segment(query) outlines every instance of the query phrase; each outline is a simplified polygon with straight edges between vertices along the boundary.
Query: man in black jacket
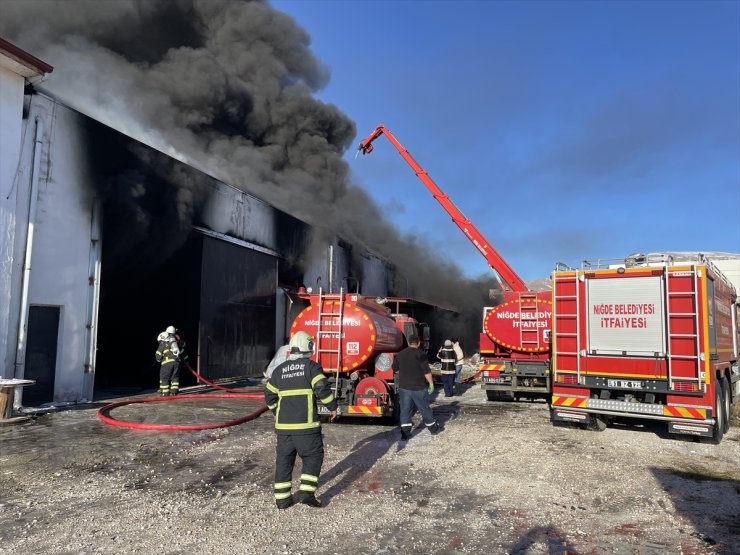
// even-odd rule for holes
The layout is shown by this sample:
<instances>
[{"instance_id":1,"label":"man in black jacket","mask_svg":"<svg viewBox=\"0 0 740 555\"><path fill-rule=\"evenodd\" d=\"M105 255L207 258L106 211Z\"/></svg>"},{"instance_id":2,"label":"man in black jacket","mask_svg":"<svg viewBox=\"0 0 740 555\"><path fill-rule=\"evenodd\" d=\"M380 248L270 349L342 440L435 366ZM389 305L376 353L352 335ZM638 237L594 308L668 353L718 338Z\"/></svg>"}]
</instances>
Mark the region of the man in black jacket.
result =
<instances>
[{"instance_id":1,"label":"man in black jacket","mask_svg":"<svg viewBox=\"0 0 740 555\"><path fill-rule=\"evenodd\" d=\"M399 391L401 434L403 440L410 440L412 427L412 418L417 409L421 413L424 423L433 435L439 432L440 428L429 405L428 395L434 391L432 375L425 353L419 350L419 339L414 336L408 338L409 346L397 354L393 361L392 366L395 373L395 381Z\"/></svg>"},{"instance_id":2,"label":"man in black jacket","mask_svg":"<svg viewBox=\"0 0 740 555\"><path fill-rule=\"evenodd\" d=\"M266 384L265 396L266 404L275 416L275 430L277 437L274 495L278 509L285 509L296 503L303 503L313 507L322 507L321 503L315 496L324 455L323 441L316 403L316 399L329 408L332 421L336 417L337 403L321 366L309 358L313 350L313 338L303 331L299 331L291 339L289 344L291 351L286 361L275 368ZM294 499L292 495L292 475L297 454L302 460L302 471L299 490Z\"/></svg>"}]
</instances>

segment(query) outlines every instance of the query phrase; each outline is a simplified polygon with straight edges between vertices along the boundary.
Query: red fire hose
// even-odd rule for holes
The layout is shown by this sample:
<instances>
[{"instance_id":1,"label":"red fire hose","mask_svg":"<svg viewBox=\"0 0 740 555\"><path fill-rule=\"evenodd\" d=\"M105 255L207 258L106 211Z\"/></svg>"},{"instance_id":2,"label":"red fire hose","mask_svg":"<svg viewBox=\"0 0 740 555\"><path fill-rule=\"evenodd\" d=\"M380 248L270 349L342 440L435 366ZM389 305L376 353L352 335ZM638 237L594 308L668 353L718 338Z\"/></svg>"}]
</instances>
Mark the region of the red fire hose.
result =
<instances>
[{"instance_id":1,"label":"red fire hose","mask_svg":"<svg viewBox=\"0 0 740 555\"><path fill-rule=\"evenodd\" d=\"M477 378L481 376L482 372L480 370L473 375L461 380L461 383L467 383L477 379Z\"/></svg>"},{"instance_id":2,"label":"red fire hose","mask_svg":"<svg viewBox=\"0 0 740 555\"><path fill-rule=\"evenodd\" d=\"M112 409L131 404L158 402L167 402L192 399L259 399L263 400L264 396L260 393L246 393L220 386L207 380L194 371L187 363L187 368L195 375L198 380L210 386L228 392L225 393L189 394L165 397L156 397L123 401L109 404L99 409L97 415L102 421L115 426L144 430L167 431L192 431L227 427L240 424L254 419L268 410L265 405L245 416L230 420L210 423L177 425L134 422L116 419L107 414Z\"/></svg>"}]
</instances>

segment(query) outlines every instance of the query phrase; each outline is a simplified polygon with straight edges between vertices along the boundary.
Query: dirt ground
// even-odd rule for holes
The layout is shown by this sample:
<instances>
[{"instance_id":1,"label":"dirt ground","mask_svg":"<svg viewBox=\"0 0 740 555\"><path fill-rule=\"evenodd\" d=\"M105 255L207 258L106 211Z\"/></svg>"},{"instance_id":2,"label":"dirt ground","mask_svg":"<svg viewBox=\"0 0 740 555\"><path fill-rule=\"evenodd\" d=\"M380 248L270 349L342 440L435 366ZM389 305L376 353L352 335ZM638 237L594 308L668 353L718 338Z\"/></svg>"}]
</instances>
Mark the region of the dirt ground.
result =
<instances>
[{"instance_id":1,"label":"dirt ground","mask_svg":"<svg viewBox=\"0 0 740 555\"><path fill-rule=\"evenodd\" d=\"M0 426L0 553L25 554L135 553L290 554L448 554L463 553L562 554L728 554L740 552L740 429L737 420L719 447L667 436L664 424L648 422L615 423L601 433L551 425L545 402L489 403L479 385L469 385L461 397L437 398L433 407L445 430L436 437L419 427L409 442L400 442L397 429L380 423L354 420L324 426L326 456L319 495L326 506L319 510L300 505L278 512L272 497L274 450L273 418L269 413L239 426L207 431L169 433L129 430L105 424L95 416L100 402L44 415L24 423ZM138 421L179 423L224 420L254 411L259 402L228 399L133 405L113 410L112 416Z\"/></svg>"}]
</instances>

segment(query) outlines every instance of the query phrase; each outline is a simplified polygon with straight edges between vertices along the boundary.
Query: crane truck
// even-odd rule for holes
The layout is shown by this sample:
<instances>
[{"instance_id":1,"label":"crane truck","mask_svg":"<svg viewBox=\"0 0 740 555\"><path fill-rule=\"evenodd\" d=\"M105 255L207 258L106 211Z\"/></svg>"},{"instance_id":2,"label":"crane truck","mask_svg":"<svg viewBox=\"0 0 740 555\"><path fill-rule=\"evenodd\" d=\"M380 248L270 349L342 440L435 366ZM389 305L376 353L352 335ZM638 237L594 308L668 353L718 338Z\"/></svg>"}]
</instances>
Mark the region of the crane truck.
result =
<instances>
[{"instance_id":1,"label":"crane truck","mask_svg":"<svg viewBox=\"0 0 740 555\"><path fill-rule=\"evenodd\" d=\"M484 257L503 289L503 302L495 306L484 307L482 313L482 330L479 335L480 360L479 369L487 398L492 401L504 398L548 398L550 393L550 340L552 316L552 295L550 291L531 291L520 277L491 245L473 223L465 217L462 213L386 127L380 124L360 143L358 150L365 156L373 151L373 142L384 134L456 225Z\"/></svg>"}]
</instances>

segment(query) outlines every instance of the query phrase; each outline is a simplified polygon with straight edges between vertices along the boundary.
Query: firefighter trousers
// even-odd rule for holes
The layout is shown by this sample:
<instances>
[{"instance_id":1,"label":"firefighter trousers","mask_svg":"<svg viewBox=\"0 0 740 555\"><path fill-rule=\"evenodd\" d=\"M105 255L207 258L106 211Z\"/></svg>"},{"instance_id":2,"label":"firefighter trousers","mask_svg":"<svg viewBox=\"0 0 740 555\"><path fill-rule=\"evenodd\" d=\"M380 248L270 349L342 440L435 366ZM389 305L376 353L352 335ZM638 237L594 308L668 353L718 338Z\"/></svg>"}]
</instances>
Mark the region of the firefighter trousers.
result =
<instances>
[{"instance_id":1,"label":"firefighter trousers","mask_svg":"<svg viewBox=\"0 0 740 555\"><path fill-rule=\"evenodd\" d=\"M161 365L160 372L160 393L164 395L171 394L169 393L175 394L179 393L179 371L180 361L173 361L171 362L166 362Z\"/></svg>"},{"instance_id":2,"label":"firefighter trousers","mask_svg":"<svg viewBox=\"0 0 740 555\"><path fill-rule=\"evenodd\" d=\"M275 478L275 499L278 507L289 506L294 500L291 493L293 468L295 464L296 456L300 456L302 465L299 490L295 498L296 503L314 497L318 486L319 476L324 456L323 437L321 431L315 433L290 435L286 434L277 434Z\"/></svg>"}]
</instances>

